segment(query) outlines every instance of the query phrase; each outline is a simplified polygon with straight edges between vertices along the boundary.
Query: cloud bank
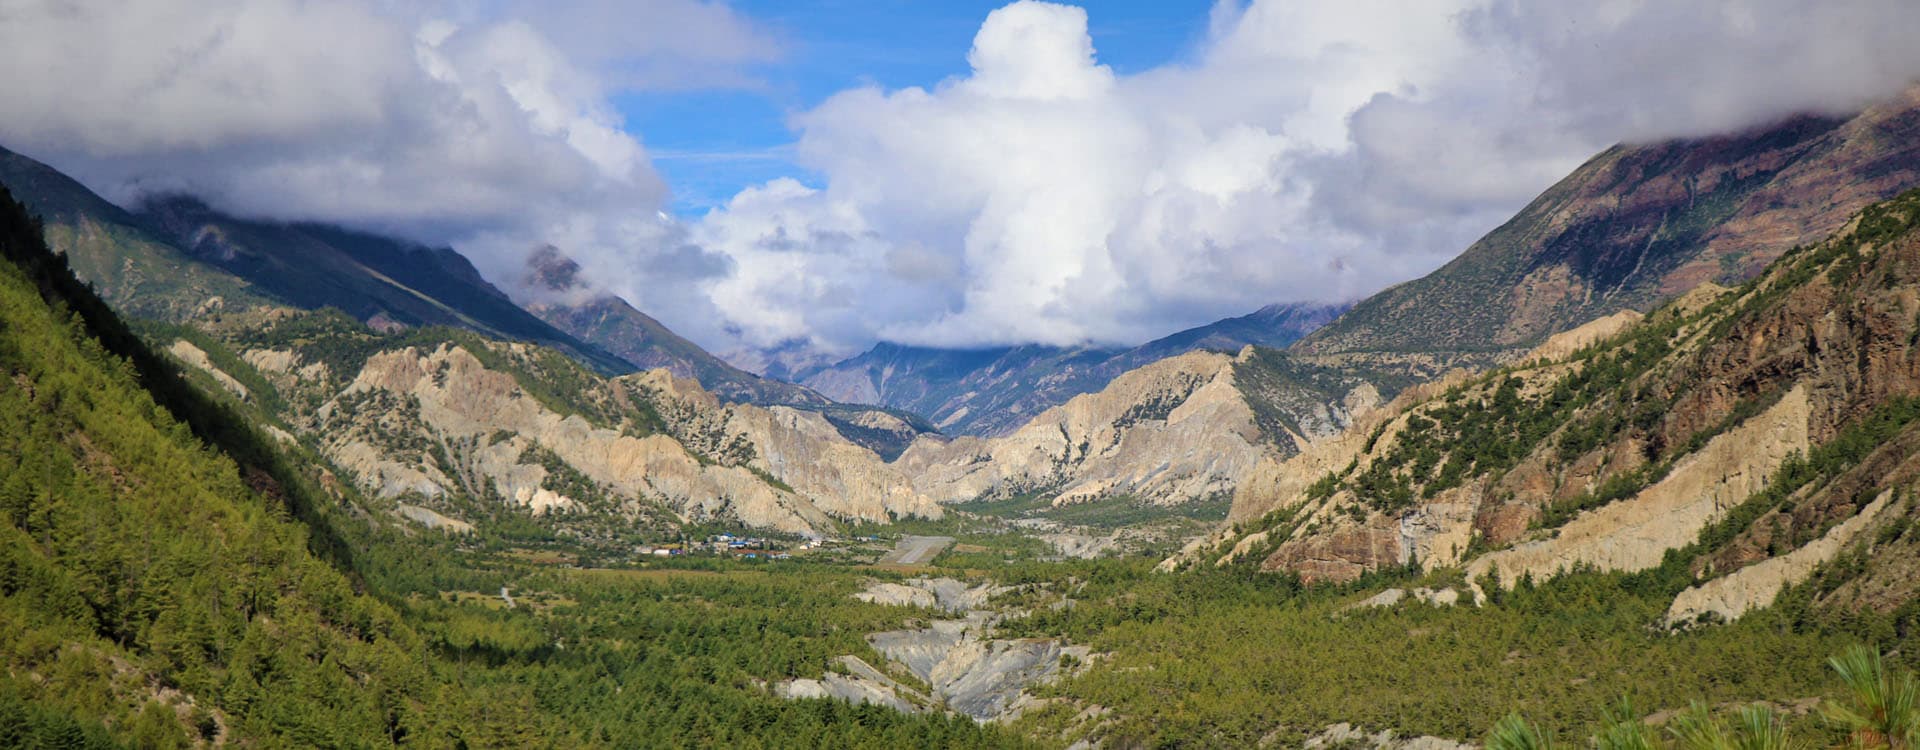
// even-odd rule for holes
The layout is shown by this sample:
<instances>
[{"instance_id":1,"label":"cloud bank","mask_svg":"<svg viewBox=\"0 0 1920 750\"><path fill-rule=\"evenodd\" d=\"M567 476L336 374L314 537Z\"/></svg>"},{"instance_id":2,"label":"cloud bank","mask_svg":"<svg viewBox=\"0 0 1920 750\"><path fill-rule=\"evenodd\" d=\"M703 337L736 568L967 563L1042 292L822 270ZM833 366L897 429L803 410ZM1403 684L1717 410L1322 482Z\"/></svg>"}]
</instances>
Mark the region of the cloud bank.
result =
<instances>
[{"instance_id":1,"label":"cloud bank","mask_svg":"<svg viewBox=\"0 0 1920 750\"><path fill-rule=\"evenodd\" d=\"M1139 341L1272 303L1348 300L1435 268L1587 157L1610 144L1724 132L1807 110L1846 112L1901 88L1920 76L1920 5L1906 0L1724 0L1720 2L1452 0L1217 1L1206 34L1180 62L1124 76L1102 64L1083 8L1023 0L990 13L967 50L927 50L967 61L966 73L927 87L848 89L790 117L798 163L809 175L752 186L700 218L663 216L669 190L608 102L620 91L753 85L752 71L785 55L780 39L724 5L694 0L392 6L375 1L213 0L187 4L0 1L0 62L19 74L0 79L0 142L42 156L123 200L144 190L188 188L229 209L264 216L334 220L455 244L503 283L530 249L551 242L580 260L586 275L715 351L789 346L848 355L878 340L938 346Z\"/></svg>"},{"instance_id":2,"label":"cloud bank","mask_svg":"<svg viewBox=\"0 0 1920 750\"><path fill-rule=\"evenodd\" d=\"M971 72L929 88L848 90L793 118L801 163L824 177L813 189L786 182L751 190L698 222L700 242L735 261L736 272L713 282L714 294L747 341L763 345L794 337L845 350L874 339L938 346L1136 341L1272 303L1353 299L1438 266L1593 153L1615 142L1699 135L1754 125L1801 110L1847 111L1908 84L1920 70L1920 50L1906 41L1920 26L1920 5L1897 1L1752 0L1722 3L1450 1L1372 1L1218 3L1193 61L1122 77L1100 64L1081 8L1037 2L1016 2L986 17L967 56Z\"/></svg>"}]
</instances>

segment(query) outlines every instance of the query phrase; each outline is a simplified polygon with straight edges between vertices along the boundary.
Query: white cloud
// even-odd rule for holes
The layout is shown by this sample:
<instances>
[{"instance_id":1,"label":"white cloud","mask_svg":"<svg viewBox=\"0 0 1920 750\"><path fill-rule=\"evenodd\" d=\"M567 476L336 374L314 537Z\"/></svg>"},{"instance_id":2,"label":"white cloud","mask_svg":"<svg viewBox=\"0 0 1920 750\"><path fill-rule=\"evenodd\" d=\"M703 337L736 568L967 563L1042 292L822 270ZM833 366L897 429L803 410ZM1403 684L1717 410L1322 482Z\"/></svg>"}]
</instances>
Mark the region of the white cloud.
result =
<instances>
[{"instance_id":1,"label":"white cloud","mask_svg":"<svg viewBox=\"0 0 1920 750\"><path fill-rule=\"evenodd\" d=\"M654 242L674 230L655 216L668 194L637 136L626 131L609 98L677 64L696 65L722 78L777 56L776 44L724 6L698 0L578 0L518 8L457 2L396 4L373 0L205 0L161 3L118 0L0 0L0 101L0 143L47 161L122 202L151 191L188 190L227 210L273 218L326 220L397 232L432 242L456 242L495 278L506 279L523 251L549 238L571 238L642 264L657 252L671 257L683 248Z\"/></svg>"},{"instance_id":2,"label":"white cloud","mask_svg":"<svg viewBox=\"0 0 1920 750\"><path fill-rule=\"evenodd\" d=\"M769 347L809 335L819 347L848 352L878 338L913 344L961 346L1021 343L1133 342L1277 301L1330 301L1357 297L1436 267L1596 151L1614 142L1694 135L1752 125L1799 110L1845 111L1896 90L1920 74L1920 5L1902 0L1728 0L1719 3L1328 0L1321 2L1217 2L1194 60L1122 77L1100 64L1081 8L1022 0L989 14L967 55L970 72L928 89L853 88L793 117L799 161L822 177L816 190L785 182L751 190L701 220L693 236L711 251L733 258L735 271L710 287L744 344Z\"/></svg>"},{"instance_id":3,"label":"white cloud","mask_svg":"<svg viewBox=\"0 0 1920 750\"><path fill-rule=\"evenodd\" d=\"M254 0L0 0L0 143L46 159L120 200L149 189L190 188L223 208L271 217L331 220L457 244L494 279L510 283L526 250L549 242L572 254L591 278L716 351L808 344L845 354L881 339L936 346L1137 341L1274 302L1352 299L1437 266L1590 154L1614 142L1703 134L1753 124L1797 110L1845 111L1906 84L1920 71L1920 4L1905 0L1536 1L1504 0L1218 0L1203 39L1177 63L1122 76L1101 63L1082 8L1018 1L986 17L969 50L925 51L967 60L969 72L925 88L850 88L792 116L795 158L817 184L782 179L747 189L704 217L683 222L660 215L668 190L610 102L615 93L645 88L755 87L754 71L784 55L781 41L723 3L706 0L444 0L437 2Z\"/></svg>"}]
</instances>

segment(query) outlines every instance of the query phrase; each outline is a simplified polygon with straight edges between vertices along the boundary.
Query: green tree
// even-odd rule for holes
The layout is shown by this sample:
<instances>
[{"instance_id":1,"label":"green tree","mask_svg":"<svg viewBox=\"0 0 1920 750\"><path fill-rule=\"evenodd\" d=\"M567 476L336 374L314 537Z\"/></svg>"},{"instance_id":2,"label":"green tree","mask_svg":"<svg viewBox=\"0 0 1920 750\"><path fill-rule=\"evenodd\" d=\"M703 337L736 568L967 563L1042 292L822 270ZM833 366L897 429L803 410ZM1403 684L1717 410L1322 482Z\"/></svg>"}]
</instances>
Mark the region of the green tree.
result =
<instances>
[{"instance_id":1,"label":"green tree","mask_svg":"<svg viewBox=\"0 0 1920 750\"><path fill-rule=\"evenodd\" d=\"M1537 727L1516 713L1508 715L1495 724L1487 739L1486 750L1550 750L1553 746L1551 739Z\"/></svg>"},{"instance_id":2,"label":"green tree","mask_svg":"<svg viewBox=\"0 0 1920 750\"><path fill-rule=\"evenodd\" d=\"M1912 673L1889 674L1878 651L1864 646L1855 646L1828 661L1847 688L1846 702L1829 702L1822 711L1829 722L1849 732L1853 746L1863 748L1890 748L1894 750L1911 750L1920 744L1920 709L1916 708L1916 695L1920 690Z\"/></svg>"}]
</instances>

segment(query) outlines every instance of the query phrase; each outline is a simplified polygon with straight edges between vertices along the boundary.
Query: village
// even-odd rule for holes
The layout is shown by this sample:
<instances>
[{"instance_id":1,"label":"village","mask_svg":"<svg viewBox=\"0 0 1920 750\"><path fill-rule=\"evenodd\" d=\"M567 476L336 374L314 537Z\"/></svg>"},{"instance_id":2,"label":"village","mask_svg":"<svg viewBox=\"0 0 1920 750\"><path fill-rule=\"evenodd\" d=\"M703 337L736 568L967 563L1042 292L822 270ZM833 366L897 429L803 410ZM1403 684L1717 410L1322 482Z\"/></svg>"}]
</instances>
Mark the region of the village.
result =
<instances>
[{"instance_id":1,"label":"village","mask_svg":"<svg viewBox=\"0 0 1920 750\"><path fill-rule=\"evenodd\" d=\"M738 536L727 533L717 533L697 541L687 540L677 543L635 546L634 553L641 557L669 558L688 555L721 556L748 559L791 559L795 552L811 551L823 545L823 541L816 539L797 541L778 540L755 536Z\"/></svg>"}]
</instances>

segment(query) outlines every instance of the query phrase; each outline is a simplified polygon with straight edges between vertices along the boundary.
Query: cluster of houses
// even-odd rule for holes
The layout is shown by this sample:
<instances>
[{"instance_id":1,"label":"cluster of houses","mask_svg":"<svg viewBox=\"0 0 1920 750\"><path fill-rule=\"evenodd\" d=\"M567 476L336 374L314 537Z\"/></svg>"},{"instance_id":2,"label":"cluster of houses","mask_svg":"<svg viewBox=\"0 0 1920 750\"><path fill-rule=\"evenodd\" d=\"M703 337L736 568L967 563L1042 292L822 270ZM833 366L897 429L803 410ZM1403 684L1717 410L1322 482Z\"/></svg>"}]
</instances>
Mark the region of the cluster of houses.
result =
<instances>
[{"instance_id":1,"label":"cluster of houses","mask_svg":"<svg viewBox=\"0 0 1920 750\"><path fill-rule=\"evenodd\" d=\"M634 549L637 556L666 558L691 554L703 554L725 556L735 556L748 559L788 559L792 557L792 550L813 550L823 543L815 538L796 543L767 539L762 537L738 536L723 533L710 536L704 540L654 546L642 545Z\"/></svg>"}]
</instances>

